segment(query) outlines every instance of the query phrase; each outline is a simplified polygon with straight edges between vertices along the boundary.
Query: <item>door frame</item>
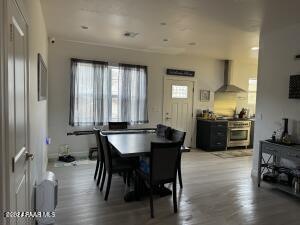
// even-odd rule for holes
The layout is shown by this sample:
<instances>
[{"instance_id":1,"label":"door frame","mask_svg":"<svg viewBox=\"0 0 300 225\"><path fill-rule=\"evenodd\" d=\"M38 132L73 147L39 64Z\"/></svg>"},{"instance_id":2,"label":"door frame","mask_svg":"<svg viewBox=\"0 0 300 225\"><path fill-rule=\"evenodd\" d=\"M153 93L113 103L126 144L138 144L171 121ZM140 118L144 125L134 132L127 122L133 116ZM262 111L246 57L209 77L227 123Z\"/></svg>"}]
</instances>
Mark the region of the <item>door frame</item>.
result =
<instances>
[{"instance_id":1,"label":"door frame","mask_svg":"<svg viewBox=\"0 0 300 225\"><path fill-rule=\"evenodd\" d=\"M7 4L6 0L0 0L0 35L1 33L0 42L0 50L1 48L0 55L0 110L1 114L0 121L0 145L1 143L0 152L0 207L1 213L8 210L8 204L10 199L9 194L7 191L9 186L9 182L7 182L9 178L9 174L7 170L7 161L9 157L5 150L7 146L7 140L6 142L7 132L6 126L7 120L7 110L5 101L7 96L6 92L5 83L6 81L5 76L7 69L6 61L7 56L6 41L5 29L7 14ZM6 224L6 222L1 214L0 220L1 224Z\"/></svg>"},{"instance_id":2,"label":"door frame","mask_svg":"<svg viewBox=\"0 0 300 225\"><path fill-rule=\"evenodd\" d=\"M162 122L165 123L165 121L164 116L166 112L165 111L165 87L167 80L182 81L186 81L191 82L193 83L192 98L192 122L194 122L195 116L196 113L194 112L195 104L195 89L197 82L196 78L194 77L189 77L171 76L166 75L164 76L163 85L163 103L162 118ZM193 141L193 137L192 133L194 129L194 123L192 123L191 130L191 138L190 145L192 146Z\"/></svg>"}]
</instances>

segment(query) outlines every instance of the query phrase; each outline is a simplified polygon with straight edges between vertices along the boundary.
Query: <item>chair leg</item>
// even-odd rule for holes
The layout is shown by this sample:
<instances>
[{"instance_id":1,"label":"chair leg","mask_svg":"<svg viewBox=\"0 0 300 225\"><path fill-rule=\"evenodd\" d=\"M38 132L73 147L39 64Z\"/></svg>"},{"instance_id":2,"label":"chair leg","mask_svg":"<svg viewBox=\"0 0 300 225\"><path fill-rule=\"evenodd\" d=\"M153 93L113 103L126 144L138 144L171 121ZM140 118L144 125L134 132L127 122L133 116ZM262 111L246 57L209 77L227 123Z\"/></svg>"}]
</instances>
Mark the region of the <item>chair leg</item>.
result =
<instances>
[{"instance_id":1,"label":"chair leg","mask_svg":"<svg viewBox=\"0 0 300 225\"><path fill-rule=\"evenodd\" d=\"M151 218L154 218L154 214L153 201L153 192L152 185L150 185L150 206L151 214Z\"/></svg>"},{"instance_id":2,"label":"chair leg","mask_svg":"<svg viewBox=\"0 0 300 225\"><path fill-rule=\"evenodd\" d=\"M134 191L136 200L139 200L139 178L137 174L135 174L134 179Z\"/></svg>"},{"instance_id":3,"label":"chair leg","mask_svg":"<svg viewBox=\"0 0 300 225\"><path fill-rule=\"evenodd\" d=\"M181 190L183 188L182 179L181 166L181 164L179 164L178 169L178 177Z\"/></svg>"},{"instance_id":4,"label":"chair leg","mask_svg":"<svg viewBox=\"0 0 300 225\"><path fill-rule=\"evenodd\" d=\"M182 153L180 153L179 158L178 171L178 175L180 187L182 190L183 187L182 180L181 165L181 161Z\"/></svg>"},{"instance_id":5,"label":"chair leg","mask_svg":"<svg viewBox=\"0 0 300 225\"><path fill-rule=\"evenodd\" d=\"M109 173L108 176L107 185L106 189L105 198L104 198L106 202L108 199L108 197L110 189L112 176L112 173Z\"/></svg>"},{"instance_id":6,"label":"chair leg","mask_svg":"<svg viewBox=\"0 0 300 225\"><path fill-rule=\"evenodd\" d=\"M174 213L177 213L177 194L176 185L176 181L174 181L173 184L173 201Z\"/></svg>"},{"instance_id":7,"label":"chair leg","mask_svg":"<svg viewBox=\"0 0 300 225\"><path fill-rule=\"evenodd\" d=\"M122 172L123 180L124 184L126 184L126 172Z\"/></svg>"},{"instance_id":8,"label":"chair leg","mask_svg":"<svg viewBox=\"0 0 300 225\"><path fill-rule=\"evenodd\" d=\"M97 186L99 186L102 175L104 164L105 163L101 161L100 163L100 167L97 181Z\"/></svg>"},{"instance_id":9,"label":"chair leg","mask_svg":"<svg viewBox=\"0 0 300 225\"><path fill-rule=\"evenodd\" d=\"M103 176L101 181L100 190L101 192L103 189L106 175L106 169L104 168L103 172Z\"/></svg>"},{"instance_id":10,"label":"chair leg","mask_svg":"<svg viewBox=\"0 0 300 225\"><path fill-rule=\"evenodd\" d=\"M97 175L99 167L100 162L98 158L97 160L96 166L95 170L94 175L94 180L96 180Z\"/></svg>"}]
</instances>

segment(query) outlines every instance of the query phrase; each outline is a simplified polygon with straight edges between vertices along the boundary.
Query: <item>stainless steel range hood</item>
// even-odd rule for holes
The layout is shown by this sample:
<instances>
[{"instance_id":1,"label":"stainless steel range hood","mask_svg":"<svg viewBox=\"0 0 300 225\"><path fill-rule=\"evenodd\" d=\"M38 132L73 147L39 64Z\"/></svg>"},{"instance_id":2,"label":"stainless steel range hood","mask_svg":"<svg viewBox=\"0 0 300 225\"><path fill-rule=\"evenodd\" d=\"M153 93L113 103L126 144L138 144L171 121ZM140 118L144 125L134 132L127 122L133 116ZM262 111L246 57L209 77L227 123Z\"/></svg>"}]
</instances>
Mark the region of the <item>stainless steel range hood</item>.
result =
<instances>
[{"instance_id":1,"label":"stainless steel range hood","mask_svg":"<svg viewBox=\"0 0 300 225\"><path fill-rule=\"evenodd\" d=\"M223 92L235 93L246 92L246 91L236 86L231 84L230 82L231 74L232 70L231 72L232 61L230 60L224 60L224 85L222 86L217 90L216 89L216 93L225 93Z\"/></svg>"}]
</instances>

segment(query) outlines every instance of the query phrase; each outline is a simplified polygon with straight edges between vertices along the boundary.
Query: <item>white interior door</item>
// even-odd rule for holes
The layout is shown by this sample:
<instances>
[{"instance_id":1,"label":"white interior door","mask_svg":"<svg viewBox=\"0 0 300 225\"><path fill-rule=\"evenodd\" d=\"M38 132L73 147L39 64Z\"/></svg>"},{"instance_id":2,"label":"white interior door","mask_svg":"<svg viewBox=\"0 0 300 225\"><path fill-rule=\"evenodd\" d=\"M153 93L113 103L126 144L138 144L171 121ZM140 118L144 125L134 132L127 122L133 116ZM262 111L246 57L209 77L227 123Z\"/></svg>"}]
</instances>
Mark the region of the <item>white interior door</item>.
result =
<instances>
[{"instance_id":1,"label":"white interior door","mask_svg":"<svg viewBox=\"0 0 300 225\"><path fill-rule=\"evenodd\" d=\"M27 48L27 25L14 0L8 0L8 31L7 33L9 37L8 44L8 72L7 76L8 88L8 107L9 149L11 160L10 193L10 211L24 212L29 211L29 165L28 161L31 157L28 151L28 118L27 95L27 67L28 63ZM11 218L10 224L23 225L28 225L28 219L22 218Z\"/></svg>"},{"instance_id":2,"label":"white interior door","mask_svg":"<svg viewBox=\"0 0 300 225\"><path fill-rule=\"evenodd\" d=\"M163 120L164 124L176 129L186 132L185 145L190 147L191 143L191 137L193 117L193 96L194 82L190 81L182 80L178 80L166 79L164 83L164 99Z\"/></svg>"}]
</instances>

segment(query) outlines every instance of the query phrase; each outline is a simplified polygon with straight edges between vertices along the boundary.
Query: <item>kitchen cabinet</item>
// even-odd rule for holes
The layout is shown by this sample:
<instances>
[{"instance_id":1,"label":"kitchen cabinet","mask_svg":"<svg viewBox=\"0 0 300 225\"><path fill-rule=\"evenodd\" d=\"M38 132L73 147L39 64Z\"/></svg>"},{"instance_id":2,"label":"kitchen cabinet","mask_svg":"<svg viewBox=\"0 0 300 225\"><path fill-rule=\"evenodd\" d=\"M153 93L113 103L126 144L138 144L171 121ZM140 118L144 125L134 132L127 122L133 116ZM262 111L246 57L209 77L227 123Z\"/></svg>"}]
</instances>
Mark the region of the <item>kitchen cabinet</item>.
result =
<instances>
[{"instance_id":1,"label":"kitchen cabinet","mask_svg":"<svg viewBox=\"0 0 300 225\"><path fill-rule=\"evenodd\" d=\"M197 119L197 132L196 143L196 147L205 150L222 150L226 149L227 143L227 128L228 124L227 121L213 120L211 120Z\"/></svg>"},{"instance_id":2,"label":"kitchen cabinet","mask_svg":"<svg viewBox=\"0 0 300 225\"><path fill-rule=\"evenodd\" d=\"M254 140L254 133L255 123L255 119L251 119L251 126L250 139L250 143L249 148L253 148Z\"/></svg>"}]
</instances>

